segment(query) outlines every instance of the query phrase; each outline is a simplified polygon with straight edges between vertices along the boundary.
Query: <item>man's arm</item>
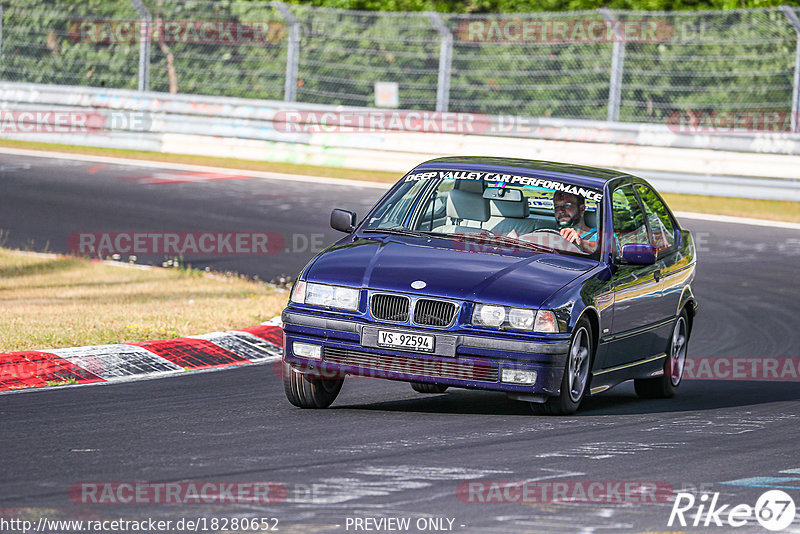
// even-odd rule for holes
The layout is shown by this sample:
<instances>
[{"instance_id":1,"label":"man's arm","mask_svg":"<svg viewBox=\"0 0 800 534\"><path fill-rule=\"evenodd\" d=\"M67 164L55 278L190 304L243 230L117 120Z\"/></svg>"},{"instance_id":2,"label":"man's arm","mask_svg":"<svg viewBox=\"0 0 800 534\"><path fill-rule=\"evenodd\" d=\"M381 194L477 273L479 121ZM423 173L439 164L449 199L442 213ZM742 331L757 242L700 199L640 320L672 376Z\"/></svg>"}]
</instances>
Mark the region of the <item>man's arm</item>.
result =
<instances>
[{"instance_id":1,"label":"man's arm","mask_svg":"<svg viewBox=\"0 0 800 534\"><path fill-rule=\"evenodd\" d=\"M560 232L561 236L578 246L583 252L592 253L597 249L597 240L598 234L596 229L591 229L587 232L580 234L575 228L563 228Z\"/></svg>"}]
</instances>

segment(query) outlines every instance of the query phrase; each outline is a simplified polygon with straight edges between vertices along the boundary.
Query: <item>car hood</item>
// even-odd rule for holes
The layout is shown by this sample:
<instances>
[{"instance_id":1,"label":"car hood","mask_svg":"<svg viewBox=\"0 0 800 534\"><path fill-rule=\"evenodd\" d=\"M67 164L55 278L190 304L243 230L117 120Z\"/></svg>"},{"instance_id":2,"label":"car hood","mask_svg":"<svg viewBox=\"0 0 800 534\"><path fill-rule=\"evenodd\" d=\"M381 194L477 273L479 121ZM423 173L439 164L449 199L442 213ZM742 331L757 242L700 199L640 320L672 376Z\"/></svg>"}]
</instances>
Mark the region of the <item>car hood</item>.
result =
<instances>
[{"instance_id":1,"label":"car hood","mask_svg":"<svg viewBox=\"0 0 800 534\"><path fill-rule=\"evenodd\" d=\"M320 254L304 274L308 281L343 285L389 291L429 295L455 299L488 302L515 306L538 307L550 296L596 264L593 260L555 254L524 251L473 252L464 250L463 243L453 239L432 239L397 236L373 237L356 239L335 245ZM420 290L412 289L411 283L420 280L426 282L426 287Z\"/></svg>"}]
</instances>

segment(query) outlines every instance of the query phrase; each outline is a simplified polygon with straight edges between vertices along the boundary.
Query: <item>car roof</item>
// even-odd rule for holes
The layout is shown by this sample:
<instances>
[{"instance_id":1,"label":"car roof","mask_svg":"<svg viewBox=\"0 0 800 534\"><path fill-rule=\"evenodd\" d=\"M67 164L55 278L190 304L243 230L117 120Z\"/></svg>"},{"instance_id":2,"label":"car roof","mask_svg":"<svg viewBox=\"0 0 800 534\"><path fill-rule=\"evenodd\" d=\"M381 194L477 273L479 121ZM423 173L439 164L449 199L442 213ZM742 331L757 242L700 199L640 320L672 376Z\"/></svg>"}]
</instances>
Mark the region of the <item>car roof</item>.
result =
<instances>
[{"instance_id":1,"label":"car roof","mask_svg":"<svg viewBox=\"0 0 800 534\"><path fill-rule=\"evenodd\" d=\"M414 168L411 172L415 172L427 170L463 170L499 172L524 176L546 177L553 179L560 179L574 184L602 189L605 183L615 178L622 177L634 177L622 172L603 168L547 161L515 158L479 156L457 156L437 158L427 161Z\"/></svg>"}]
</instances>

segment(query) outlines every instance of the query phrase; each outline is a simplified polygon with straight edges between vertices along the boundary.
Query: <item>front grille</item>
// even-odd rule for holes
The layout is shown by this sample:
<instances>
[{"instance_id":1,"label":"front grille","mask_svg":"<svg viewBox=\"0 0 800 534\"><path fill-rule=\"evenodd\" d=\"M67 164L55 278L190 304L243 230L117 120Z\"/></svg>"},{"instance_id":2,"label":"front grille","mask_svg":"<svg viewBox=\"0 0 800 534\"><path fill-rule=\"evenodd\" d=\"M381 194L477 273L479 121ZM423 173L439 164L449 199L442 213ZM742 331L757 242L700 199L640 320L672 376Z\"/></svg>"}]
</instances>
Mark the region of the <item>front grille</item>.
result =
<instances>
[{"instance_id":1,"label":"front grille","mask_svg":"<svg viewBox=\"0 0 800 534\"><path fill-rule=\"evenodd\" d=\"M497 382L498 376L498 368L486 365L479 365L449 361L431 360L400 355L381 355L346 349L327 347L324 350L324 360L332 363L357 367L363 370L368 370L443 378Z\"/></svg>"},{"instance_id":2,"label":"front grille","mask_svg":"<svg viewBox=\"0 0 800 534\"><path fill-rule=\"evenodd\" d=\"M372 316L377 319L395 322L404 323L408 322L409 318L410 300L408 297L400 295L382 294L374 294L371 298L370 304Z\"/></svg>"},{"instance_id":3,"label":"front grille","mask_svg":"<svg viewBox=\"0 0 800 534\"><path fill-rule=\"evenodd\" d=\"M443 327L449 326L455 318L457 307L454 303L444 301L427 299L419 299L416 303L414 309L414 323L420 325Z\"/></svg>"}]
</instances>

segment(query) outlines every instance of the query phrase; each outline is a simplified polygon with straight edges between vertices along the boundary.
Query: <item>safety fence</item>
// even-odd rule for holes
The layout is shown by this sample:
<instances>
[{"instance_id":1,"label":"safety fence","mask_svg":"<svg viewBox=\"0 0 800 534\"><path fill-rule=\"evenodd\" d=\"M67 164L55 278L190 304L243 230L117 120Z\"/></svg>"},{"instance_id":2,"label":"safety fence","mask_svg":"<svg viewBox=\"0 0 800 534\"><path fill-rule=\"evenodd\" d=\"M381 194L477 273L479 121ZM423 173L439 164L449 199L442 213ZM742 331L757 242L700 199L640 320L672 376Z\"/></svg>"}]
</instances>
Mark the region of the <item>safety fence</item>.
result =
<instances>
[{"instance_id":1,"label":"safety fence","mask_svg":"<svg viewBox=\"0 0 800 534\"><path fill-rule=\"evenodd\" d=\"M470 14L359 12L259 1L96 0L3 0L0 75L2 81L274 100L331 106L379 107L627 123L736 125L745 131L797 132L800 103L800 9L794 7L717 11L645 12L606 10L552 13Z\"/></svg>"}]
</instances>

